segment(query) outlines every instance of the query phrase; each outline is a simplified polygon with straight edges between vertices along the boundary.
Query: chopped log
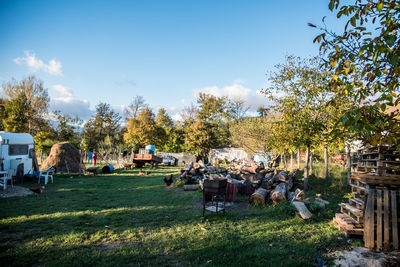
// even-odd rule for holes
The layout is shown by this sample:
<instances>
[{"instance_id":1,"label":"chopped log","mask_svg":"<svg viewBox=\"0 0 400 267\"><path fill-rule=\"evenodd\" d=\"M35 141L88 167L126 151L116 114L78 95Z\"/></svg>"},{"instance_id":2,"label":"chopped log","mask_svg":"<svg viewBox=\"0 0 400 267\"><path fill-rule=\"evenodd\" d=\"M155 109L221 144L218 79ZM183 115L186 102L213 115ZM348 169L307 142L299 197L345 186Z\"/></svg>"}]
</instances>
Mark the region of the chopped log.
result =
<instances>
[{"instance_id":1,"label":"chopped log","mask_svg":"<svg viewBox=\"0 0 400 267\"><path fill-rule=\"evenodd\" d=\"M201 165L198 163L194 163L193 166L193 168L197 170L198 169L200 169Z\"/></svg>"},{"instance_id":2,"label":"chopped log","mask_svg":"<svg viewBox=\"0 0 400 267\"><path fill-rule=\"evenodd\" d=\"M186 171L190 171L193 167L193 162L192 162L183 169Z\"/></svg>"},{"instance_id":3,"label":"chopped log","mask_svg":"<svg viewBox=\"0 0 400 267\"><path fill-rule=\"evenodd\" d=\"M253 165L249 166L244 166L240 169L243 171L250 172L248 173L256 174L259 168L260 167L256 165Z\"/></svg>"},{"instance_id":4,"label":"chopped log","mask_svg":"<svg viewBox=\"0 0 400 267\"><path fill-rule=\"evenodd\" d=\"M249 199L249 203L263 205L265 205L267 194L268 196L268 190L262 188L258 188L250 197Z\"/></svg>"},{"instance_id":5,"label":"chopped log","mask_svg":"<svg viewBox=\"0 0 400 267\"><path fill-rule=\"evenodd\" d=\"M193 185L184 185L183 187L184 191L197 191L199 186L200 185L195 184Z\"/></svg>"},{"instance_id":6,"label":"chopped log","mask_svg":"<svg viewBox=\"0 0 400 267\"><path fill-rule=\"evenodd\" d=\"M288 173L284 171L282 171L278 174L277 175L278 180L282 182L286 182L289 178Z\"/></svg>"},{"instance_id":7,"label":"chopped log","mask_svg":"<svg viewBox=\"0 0 400 267\"><path fill-rule=\"evenodd\" d=\"M303 202L297 201L293 201L292 204L296 209L301 218L305 220L312 218L312 214L307 208Z\"/></svg>"},{"instance_id":8,"label":"chopped log","mask_svg":"<svg viewBox=\"0 0 400 267\"><path fill-rule=\"evenodd\" d=\"M180 176L181 179L183 179L187 176L188 172L189 171L184 171Z\"/></svg>"},{"instance_id":9,"label":"chopped log","mask_svg":"<svg viewBox=\"0 0 400 267\"><path fill-rule=\"evenodd\" d=\"M320 206L321 207L325 207L325 206L330 204L329 202L320 198L316 197L314 201L315 203L316 204Z\"/></svg>"},{"instance_id":10,"label":"chopped log","mask_svg":"<svg viewBox=\"0 0 400 267\"><path fill-rule=\"evenodd\" d=\"M287 184L285 183L279 183L271 193L271 200L275 203L279 203L283 200L286 200Z\"/></svg>"}]
</instances>

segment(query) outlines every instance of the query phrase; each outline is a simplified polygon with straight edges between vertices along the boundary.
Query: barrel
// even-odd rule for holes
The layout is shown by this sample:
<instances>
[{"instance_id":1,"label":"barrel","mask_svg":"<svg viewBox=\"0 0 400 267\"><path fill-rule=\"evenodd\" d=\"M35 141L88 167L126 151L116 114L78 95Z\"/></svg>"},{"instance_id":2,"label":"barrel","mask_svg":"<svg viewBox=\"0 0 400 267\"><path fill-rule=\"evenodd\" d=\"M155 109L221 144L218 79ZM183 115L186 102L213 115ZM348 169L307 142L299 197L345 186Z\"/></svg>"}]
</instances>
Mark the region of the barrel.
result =
<instances>
[{"instance_id":1,"label":"barrel","mask_svg":"<svg viewBox=\"0 0 400 267\"><path fill-rule=\"evenodd\" d=\"M111 165L107 165L102 168L102 173L105 174L109 174L113 172L114 171L114 167Z\"/></svg>"}]
</instances>

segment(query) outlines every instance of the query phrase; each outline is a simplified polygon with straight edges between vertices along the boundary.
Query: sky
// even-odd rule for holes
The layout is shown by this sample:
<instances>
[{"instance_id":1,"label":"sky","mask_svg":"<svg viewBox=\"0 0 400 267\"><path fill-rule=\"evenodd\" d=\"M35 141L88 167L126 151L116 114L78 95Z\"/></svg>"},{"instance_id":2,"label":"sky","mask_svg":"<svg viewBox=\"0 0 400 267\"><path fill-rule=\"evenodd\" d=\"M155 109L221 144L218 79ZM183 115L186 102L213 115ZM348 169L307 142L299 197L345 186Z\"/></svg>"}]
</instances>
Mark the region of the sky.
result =
<instances>
[{"instance_id":1,"label":"sky","mask_svg":"<svg viewBox=\"0 0 400 267\"><path fill-rule=\"evenodd\" d=\"M10 0L0 0L0 84L15 79L19 80L33 73L43 81L51 99L50 108L71 115L77 115L85 120L91 116L96 105L101 102L109 103L117 112L122 112L136 95L141 95L154 110L164 107L173 118L178 119L182 108L196 102L196 96L199 92L244 99L254 112L260 104L267 104L267 99L258 91L267 85L267 74L274 70L274 65L284 61L286 54L307 57L318 55L319 46L312 41L320 33L317 29L306 26L308 22L319 24L325 15L327 25L335 27L337 21L328 8L329 0L243 1L238 0L158 1L153 0L111 1L38 0L34 1Z\"/></svg>"}]
</instances>

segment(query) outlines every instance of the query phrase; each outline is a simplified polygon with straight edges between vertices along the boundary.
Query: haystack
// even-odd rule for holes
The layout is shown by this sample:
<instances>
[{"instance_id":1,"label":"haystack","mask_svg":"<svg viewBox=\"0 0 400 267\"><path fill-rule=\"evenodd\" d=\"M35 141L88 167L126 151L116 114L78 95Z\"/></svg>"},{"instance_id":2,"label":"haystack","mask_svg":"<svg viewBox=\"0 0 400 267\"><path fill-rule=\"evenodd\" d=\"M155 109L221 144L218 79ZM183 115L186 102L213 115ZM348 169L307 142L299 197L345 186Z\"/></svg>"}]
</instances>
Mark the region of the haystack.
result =
<instances>
[{"instance_id":1,"label":"haystack","mask_svg":"<svg viewBox=\"0 0 400 267\"><path fill-rule=\"evenodd\" d=\"M52 166L56 167L56 172L67 172L76 173L80 171L80 158L81 156L77 148L76 148L67 142L58 143L53 145L51 149L50 153L47 159L42 163L41 170L46 169Z\"/></svg>"}]
</instances>

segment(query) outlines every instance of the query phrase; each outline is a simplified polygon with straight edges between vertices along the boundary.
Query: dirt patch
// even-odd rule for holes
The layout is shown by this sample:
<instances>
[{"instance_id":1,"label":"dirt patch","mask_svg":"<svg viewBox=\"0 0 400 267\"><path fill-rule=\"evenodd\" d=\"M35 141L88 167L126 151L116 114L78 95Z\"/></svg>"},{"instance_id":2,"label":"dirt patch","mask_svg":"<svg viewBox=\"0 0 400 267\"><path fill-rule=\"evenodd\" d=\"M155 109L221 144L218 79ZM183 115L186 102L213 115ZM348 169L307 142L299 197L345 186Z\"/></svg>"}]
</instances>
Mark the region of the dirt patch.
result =
<instances>
[{"instance_id":1,"label":"dirt patch","mask_svg":"<svg viewBox=\"0 0 400 267\"><path fill-rule=\"evenodd\" d=\"M329 255L334 258L334 266L349 267L357 266L368 267L383 267L400 266L400 252L389 252L385 253L383 252L377 252L366 248L360 247L355 247L349 251L338 251Z\"/></svg>"},{"instance_id":2,"label":"dirt patch","mask_svg":"<svg viewBox=\"0 0 400 267\"><path fill-rule=\"evenodd\" d=\"M1 190L0 188L0 198L19 197L21 197L34 194L34 193L27 188L19 186L8 186L6 190Z\"/></svg>"}]
</instances>

